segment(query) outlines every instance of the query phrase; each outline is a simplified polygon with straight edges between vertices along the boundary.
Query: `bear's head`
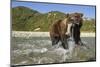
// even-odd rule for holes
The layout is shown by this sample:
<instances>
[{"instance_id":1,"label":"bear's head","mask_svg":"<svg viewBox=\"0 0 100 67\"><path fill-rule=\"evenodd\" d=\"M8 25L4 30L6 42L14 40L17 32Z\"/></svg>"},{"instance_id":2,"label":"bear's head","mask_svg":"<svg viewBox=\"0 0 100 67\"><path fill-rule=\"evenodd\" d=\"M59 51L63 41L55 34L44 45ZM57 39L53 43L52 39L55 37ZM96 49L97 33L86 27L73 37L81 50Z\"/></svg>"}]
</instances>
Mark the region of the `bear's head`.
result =
<instances>
[{"instance_id":1,"label":"bear's head","mask_svg":"<svg viewBox=\"0 0 100 67\"><path fill-rule=\"evenodd\" d=\"M81 13L70 13L72 14L67 14L66 16L69 23L74 23L79 25L83 20L82 16L83 18L83 14Z\"/></svg>"},{"instance_id":2,"label":"bear's head","mask_svg":"<svg viewBox=\"0 0 100 67\"><path fill-rule=\"evenodd\" d=\"M79 35L80 33L80 29L82 25L83 21L83 14L81 13L73 13L65 15L67 16L67 19L68 23L71 23L71 25L69 29L71 33L71 37L73 35L75 37L76 37L76 35L77 33L77 36L81 36ZM75 39L78 39L78 37L77 38L73 38Z\"/></svg>"}]
</instances>

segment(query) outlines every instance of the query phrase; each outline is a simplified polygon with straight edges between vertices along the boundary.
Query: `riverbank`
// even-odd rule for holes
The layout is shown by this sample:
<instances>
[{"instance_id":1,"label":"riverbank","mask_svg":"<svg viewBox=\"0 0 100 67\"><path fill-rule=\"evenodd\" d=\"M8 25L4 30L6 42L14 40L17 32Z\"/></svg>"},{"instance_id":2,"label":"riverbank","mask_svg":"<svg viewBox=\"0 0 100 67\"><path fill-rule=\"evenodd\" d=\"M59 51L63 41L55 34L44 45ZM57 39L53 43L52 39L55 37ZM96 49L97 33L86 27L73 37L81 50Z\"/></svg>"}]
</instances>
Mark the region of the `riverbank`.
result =
<instances>
[{"instance_id":1,"label":"riverbank","mask_svg":"<svg viewBox=\"0 0 100 67\"><path fill-rule=\"evenodd\" d=\"M49 32L34 32L22 31L12 31L12 33L11 33L13 37L49 37ZM81 32L81 37L95 37L95 33L93 32Z\"/></svg>"}]
</instances>

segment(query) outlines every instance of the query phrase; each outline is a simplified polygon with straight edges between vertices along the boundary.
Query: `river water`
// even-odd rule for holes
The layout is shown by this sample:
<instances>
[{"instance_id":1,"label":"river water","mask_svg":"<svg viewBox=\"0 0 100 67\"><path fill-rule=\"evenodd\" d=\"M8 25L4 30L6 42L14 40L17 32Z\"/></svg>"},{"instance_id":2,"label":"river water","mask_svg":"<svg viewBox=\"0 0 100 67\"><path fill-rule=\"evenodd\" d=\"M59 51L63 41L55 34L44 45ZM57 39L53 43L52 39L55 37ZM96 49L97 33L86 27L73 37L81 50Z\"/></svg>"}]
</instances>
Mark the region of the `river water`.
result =
<instances>
[{"instance_id":1,"label":"river water","mask_svg":"<svg viewBox=\"0 0 100 67\"><path fill-rule=\"evenodd\" d=\"M57 45L56 47L52 47L50 39L47 37L27 37L29 38L23 37L12 37L11 44L11 64L14 65L21 65L36 64L43 64L56 63L60 63L67 62L65 63L72 62L87 61L95 61L96 59L95 53L96 55L95 48L96 50L95 45L95 37L82 37L82 41L87 45L85 46L76 46L71 43L69 45L69 49L67 50L63 49L62 46L58 45L60 46Z\"/></svg>"}]
</instances>

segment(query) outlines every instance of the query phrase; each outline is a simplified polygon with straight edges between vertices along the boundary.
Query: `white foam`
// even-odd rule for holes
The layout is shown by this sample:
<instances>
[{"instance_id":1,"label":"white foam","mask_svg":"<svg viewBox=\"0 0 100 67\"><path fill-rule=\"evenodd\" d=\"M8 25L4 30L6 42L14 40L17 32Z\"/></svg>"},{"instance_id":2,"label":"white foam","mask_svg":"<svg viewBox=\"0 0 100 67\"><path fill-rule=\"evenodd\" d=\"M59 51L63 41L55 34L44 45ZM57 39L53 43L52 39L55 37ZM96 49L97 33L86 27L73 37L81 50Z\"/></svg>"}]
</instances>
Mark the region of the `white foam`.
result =
<instances>
[{"instance_id":1,"label":"white foam","mask_svg":"<svg viewBox=\"0 0 100 67\"><path fill-rule=\"evenodd\" d=\"M43 48L41 49L33 49L33 52L42 53L47 52L49 50L47 48Z\"/></svg>"},{"instance_id":2,"label":"white foam","mask_svg":"<svg viewBox=\"0 0 100 67\"><path fill-rule=\"evenodd\" d=\"M41 53L47 52L49 50L46 48L42 48L41 51Z\"/></svg>"},{"instance_id":3,"label":"white foam","mask_svg":"<svg viewBox=\"0 0 100 67\"><path fill-rule=\"evenodd\" d=\"M69 40L68 43L69 48L69 52L72 53L74 48L75 48L75 42L71 40Z\"/></svg>"}]
</instances>

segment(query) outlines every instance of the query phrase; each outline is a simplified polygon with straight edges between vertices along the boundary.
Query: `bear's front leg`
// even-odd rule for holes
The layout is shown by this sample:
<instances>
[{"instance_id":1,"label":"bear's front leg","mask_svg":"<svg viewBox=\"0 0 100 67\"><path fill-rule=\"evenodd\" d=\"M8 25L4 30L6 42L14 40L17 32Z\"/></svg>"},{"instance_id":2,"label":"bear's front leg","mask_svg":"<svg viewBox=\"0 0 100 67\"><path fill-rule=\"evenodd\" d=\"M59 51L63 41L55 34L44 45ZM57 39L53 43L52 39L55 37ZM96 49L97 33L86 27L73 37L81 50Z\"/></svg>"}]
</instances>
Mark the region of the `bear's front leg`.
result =
<instances>
[{"instance_id":1,"label":"bear's front leg","mask_svg":"<svg viewBox=\"0 0 100 67\"><path fill-rule=\"evenodd\" d=\"M52 45L52 46L57 45L60 39L58 38L60 37L51 37Z\"/></svg>"},{"instance_id":2,"label":"bear's front leg","mask_svg":"<svg viewBox=\"0 0 100 67\"><path fill-rule=\"evenodd\" d=\"M66 37L66 35L62 35L61 39L62 45L64 49L68 49L68 43Z\"/></svg>"}]
</instances>

